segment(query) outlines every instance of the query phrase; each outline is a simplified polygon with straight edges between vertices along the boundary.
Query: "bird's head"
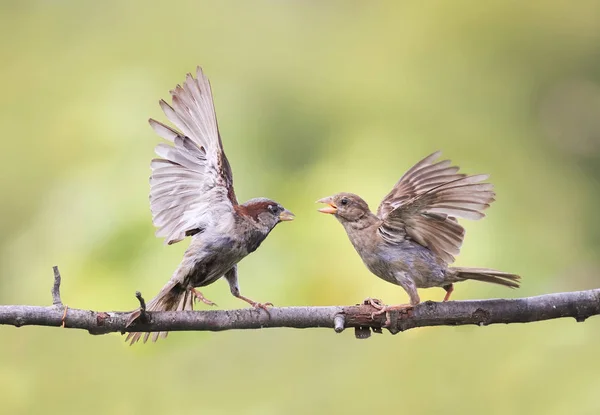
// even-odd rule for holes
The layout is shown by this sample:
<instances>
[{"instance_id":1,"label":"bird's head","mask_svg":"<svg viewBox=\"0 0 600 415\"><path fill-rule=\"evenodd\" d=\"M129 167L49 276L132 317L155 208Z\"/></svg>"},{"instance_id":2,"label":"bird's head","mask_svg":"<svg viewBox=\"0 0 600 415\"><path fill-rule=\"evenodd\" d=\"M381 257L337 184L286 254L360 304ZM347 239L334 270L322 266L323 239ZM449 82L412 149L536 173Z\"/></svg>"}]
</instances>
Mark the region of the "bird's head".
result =
<instances>
[{"instance_id":1,"label":"bird's head","mask_svg":"<svg viewBox=\"0 0 600 415\"><path fill-rule=\"evenodd\" d=\"M368 204L363 199L356 195L351 193L340 193L318 200L317 203L323 203L329 206L319 209L319 212L328 214L332 214L341 222L351 222L358 221L370 212Z\"/></svg>"},{"instance_id":2,"label":"bird's head","mask_svg":"<svg viewBox=\"0 0 600 415\"><path fill-rule=\"evenodd\" d=\"M268 232L274 228L279 223L283 221L292 221L295 217L293 214L278 203L272 200L264 198L256 198L248 201L240 206L241 214L250 217L259 227Z\"/></svg>"}]
</instances>

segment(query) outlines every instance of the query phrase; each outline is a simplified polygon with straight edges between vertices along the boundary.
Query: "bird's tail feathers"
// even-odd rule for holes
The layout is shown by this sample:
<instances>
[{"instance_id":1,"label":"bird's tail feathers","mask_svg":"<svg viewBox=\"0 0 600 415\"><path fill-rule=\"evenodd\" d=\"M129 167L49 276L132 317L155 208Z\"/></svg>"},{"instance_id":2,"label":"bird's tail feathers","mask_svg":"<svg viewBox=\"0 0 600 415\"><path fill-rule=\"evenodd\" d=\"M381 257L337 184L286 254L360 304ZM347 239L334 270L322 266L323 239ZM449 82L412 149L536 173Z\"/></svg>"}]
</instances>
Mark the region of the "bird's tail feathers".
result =
<instances>
[{"instance_id":1,"label":"bird's tail feathers","mask_svg":"<svg viewBox=\"0 0 600 415\"><path fill-rule=\"evenodd\" d=\"M185 288L177 281L171 279L151 301L146 305L146 311L176 311L193 310L193 295L191 291ZM168 332L130 332L124 341L130 341L131 346L142 338L145 344L152 334L153 343L160 337L164 338L168 336ZM141 313L139 309L131 314L127 325L129 325L139 317Z\"/></svg>"},{"instance_id":2,"label":"bird's tail feathers","mask_svg":"<svg viewBox=\"0 0 600 415\"><path fill-rule=\"evenodd\" d=\"M518 275L486 268L474 268L454 267L449 269L457 281L470 280L474 280L492 283L505 286L511 288L519 288L521 277Z\"/></svg>"}]
</instances>

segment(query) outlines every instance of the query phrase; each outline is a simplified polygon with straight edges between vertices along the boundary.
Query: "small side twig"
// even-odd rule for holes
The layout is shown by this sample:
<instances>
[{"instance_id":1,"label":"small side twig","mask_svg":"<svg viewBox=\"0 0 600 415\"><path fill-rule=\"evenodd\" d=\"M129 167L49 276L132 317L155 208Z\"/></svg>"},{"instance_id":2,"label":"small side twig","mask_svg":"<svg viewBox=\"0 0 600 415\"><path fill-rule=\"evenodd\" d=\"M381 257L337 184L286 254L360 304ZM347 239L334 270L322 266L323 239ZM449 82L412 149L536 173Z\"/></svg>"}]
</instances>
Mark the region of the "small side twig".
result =
<instances>
[{"instance_id":1,"label":"small side twig","mask_svg":"<svg viewBox=\"0 0 600 415\"><path fill-rule=\"evenodd\" d=\"M138 300L140 304L139 317L137 318L141 321L139 322L145 323L148 321L148 317L146 311L146 304L144 299L140 291L136 291L135 295Z\"/></svg>"},{"instance_id":2,"label":"small side twig","mask_svg":"<svg viewBox=\"0 0 600 415\"><path fill-rule=\"evenodd\" d=\"M345 328L345 317L344 315L340 313L341 314L336 314L334 318L334 329L336 333L341 333Z\"/></svg>"},{"instance_id":3,"label":"small side twig","mask_svg":"<svg viewBox=\"0 0 600 415\"><path fill-rule=\"evenodd\" d=\"M68 306L63 304L61 298L60 292L61 278L60 272L57 266L53 266L54 278L54 282L52 290L53 306L61 308L64 307L64 309L61 320L61 327L65 328L66 324L66 320L68 308Z\"/></svg>"},{"instance_id":4,"label":"small side twig","mask_svg":"<svg viewBox=\"0 0 600 415\"><path fill-rule=\"evenodd\" d=\"M60 292L61 278L60 272L58 268L58 266L53 266L54 278L54 282L53 287L51 293L52 293L53 305L56 306L62 307L63 305L61 298Z\"/></svg>"}]
</instances>

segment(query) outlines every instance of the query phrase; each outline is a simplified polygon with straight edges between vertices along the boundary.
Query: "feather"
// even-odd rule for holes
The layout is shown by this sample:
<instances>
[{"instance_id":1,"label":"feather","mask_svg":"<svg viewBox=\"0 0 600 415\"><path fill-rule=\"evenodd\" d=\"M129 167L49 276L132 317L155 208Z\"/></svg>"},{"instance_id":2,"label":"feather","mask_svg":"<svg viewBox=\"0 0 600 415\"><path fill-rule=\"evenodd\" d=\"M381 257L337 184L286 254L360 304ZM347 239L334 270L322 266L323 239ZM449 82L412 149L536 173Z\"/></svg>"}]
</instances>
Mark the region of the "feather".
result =
<instances>
[{"instance_id":1,"label":"feather","mask_svg":"<svg viewBox=\"0 0 600 415\"><path fill-rule=\"evenodd\" d=\"M459 167L450 166L450 161L446 160L434 163L441 153L437 152L426 157L406 172L388 195L383 200L378 209L378 215L383 221L379 231L382 237L390 243L396 243L406 236L431 250L448 263L454 260L454 255L459 254L464 236L464 229L456 222L456 218L476 220L484 218L483 212L494 200L493 184L483 183L489 176L483 174L468 176L459 172Z\"/></svg>"},{"instance_id":2,"label":"feather","mask_svg":"<svg viewBox=\"0 0 600 415\"><path fill-rule=\"evenodd\" d=\"M518 288L520 285L519 281L521 277L518 275L514 274L487 268L475 268L456 267L448 269L457 281L463 281L469 279L487 282L506 286L510 288Z\"/></svg>"},{"instance_id":3,"label":"feather","mask_svg":"<svg viewBox=\"0 0 600 415\"><path fill-rule=\"evenodd\" d=\"M158 144L155 148L155 153L159 156L180 166L188 170L203 173L205 169L203 164L200 160L183 148L178 148L165 144Z\"/></svg>"},{"instance_id":4,"label":"feather","mask_svg":"<svg viewBox=\"0 0 600 415\"><path fill-rule=\"evenodd\" d=\"M172 311L193 310L193 302L191 302L191 293L186 289L182 288L176 280L172 279L161 289L158 295L147 304L146 310L150 312L161 311ZM141 340L145 343L151 338L155 341L160 337L166 337L168 332L156 332L152 333L146 332L130 332L126 338L126 341L130 341L131 345ZM134 312L127 324L128 327L139 315L139 314Z\"/></svg>"},{"instance_id":5,"label":"feather","mask_svg":"<svg viewBox=\"0 0 600 415\"><path fill-rule=\"evenodd\" d=\"M186 135L190 134L189 130L186 128L186 124L182 121L177 112L168 104L164 100L160 100L159 103L168 120L172 123L181 131Z\"/></svg>"},{"instance_id":6,"label":"feather","mask_svg":"<svg viewBox=\"0 0 600 415\"><path fill-rule=\"evenodd\" d=\"M473 210L465 208L454 207L443 205L439 207L428 208L426 212L435 213L441 213L465 219L474 220L478 220L486 216L483 213Z\"/></svg>"},{"instance_id":7,"label":"feather","mask_svg":"<svg viewBox=\"0 0 600 415\"><path fill-rule=\"evenodd\" d=\"M161 99L159 103L168 120L174 125L176 129L151 119L149 123L158 135L175 145L163 144L156 145L155 151L159 157L151 162L152 174L150 178L150 204L157 236L165 237L165 243L170 244L181 240L194 229L206 229L212 225L213 218L217 217L221 221L233 221L234 208L237 204L231 171L222 147L217 125L210 84L199 67L196 72L197 78L188 73L183 85L178 85L171 91L172 105Z\"/></svg>"},{"instance_id":8,"label":"feather","mask_svg":"<svg viewBox=\"0 0 600 415\"><path fill-rule=\"evenodd\" d=\"M179 133L175 130L153 119L148 119L149 123L157 134L161 137L169 141L174 142L175 138L179 137Z\"/></svg>"}]
</instances>

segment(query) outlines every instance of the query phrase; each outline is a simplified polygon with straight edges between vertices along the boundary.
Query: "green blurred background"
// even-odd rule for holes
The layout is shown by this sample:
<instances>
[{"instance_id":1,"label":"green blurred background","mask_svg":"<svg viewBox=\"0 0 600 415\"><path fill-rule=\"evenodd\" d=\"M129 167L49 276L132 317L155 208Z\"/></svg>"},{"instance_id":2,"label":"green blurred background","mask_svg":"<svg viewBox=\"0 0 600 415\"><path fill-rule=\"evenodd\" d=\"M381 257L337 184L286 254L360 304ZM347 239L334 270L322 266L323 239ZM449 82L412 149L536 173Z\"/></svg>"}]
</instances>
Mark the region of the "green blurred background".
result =
<instances>
[{"instance_id":1,"label":"green blurred background","mask_svg":"<svg viewBox=\"0 0 600 415\"><path fill-rule=\"evenodd\" d=\"M379 280L365 269L336 220L316 213L315 199L340 191L352 191L366 198L374 208L403 172L422 157L438 149L470 173L490 172L499 197L483 222L465 223L468 233L457 265L492 267L524 275L522 290L514 291L478 283L459 284L454 299L524 296L599 287L600 201L600 8L598 2L435 1L423 2L283 2L7 1L0 3L1 64L0 69L2 146L0 231L0 304L49 304L53 265L59 265L63 275L63 299L70 307L125 311L136 306L134 291L141 290L148 300L160 289L178 263L188 241L167 248L155 237L148 205L149 162L158 139L146 122L149 117L165 120L156 102L200 63L212 82L218 117L240 200L261 196L274 198L296 213L297 221L280 225L257 252L239 265L242 294L280 306L353 304L371 295L392 303L408 299L402 289ZM600 413L599 318L580 324L567 320L524 325L420 329L397 335L375 335L365 341L355 340L352 331L277 329L215 333L173 333L166 341L129 348L118 334L95 337L81 331L34 327L0 327L0 406L5 414L136 414L147 413L274 414L399 412L593 414ZM222 280L203 291L223 308L243 307ZM423 299L441 300L443 289L420 290Z\"/></svg>"}]
</instances>

